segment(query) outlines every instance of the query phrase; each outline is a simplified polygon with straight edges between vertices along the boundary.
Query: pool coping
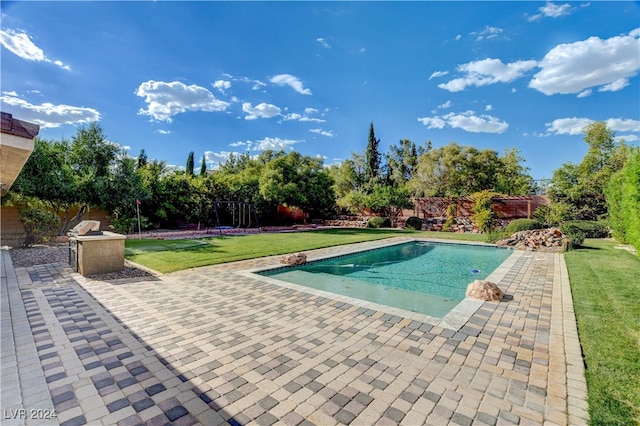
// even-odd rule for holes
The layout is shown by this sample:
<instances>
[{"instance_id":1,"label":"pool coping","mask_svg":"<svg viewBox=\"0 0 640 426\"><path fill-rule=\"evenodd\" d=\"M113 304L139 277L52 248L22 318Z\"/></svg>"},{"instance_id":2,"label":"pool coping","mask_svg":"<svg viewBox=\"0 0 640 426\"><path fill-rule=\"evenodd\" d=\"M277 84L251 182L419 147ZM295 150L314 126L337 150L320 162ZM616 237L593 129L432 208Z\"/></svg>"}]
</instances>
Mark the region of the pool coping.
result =
<instances>
[{"instance_id":1,"label":"pool coping","mask_svg":"<svg viewBox=\"0 0 640 426\"><path fill-rule=\"evenodd\" d=\"M277 265L269 265L237 271L235 273L245 277L286 288L328 298L328 299L407 318L440 327L456 331L460 330L486 301L476 299L466 298L461 301L442 318L438 318L425 314L351 297L292 283L261 275L259 273L287 267L281 264ZM495 249L496 245L478 242L465 242L428 238L395 237L384 241L374 241L381 244L377 244L373 247L363 247L367 242L359 244L339 254L314 254L317 250L306 251L308 262L315 262L324 260L412 242L425 242L455 245L468 245L490 247ZM500 282L523 253L513 250L512 254L487 276L484 280L496 283Z\"/></svg>"}]
</instances>

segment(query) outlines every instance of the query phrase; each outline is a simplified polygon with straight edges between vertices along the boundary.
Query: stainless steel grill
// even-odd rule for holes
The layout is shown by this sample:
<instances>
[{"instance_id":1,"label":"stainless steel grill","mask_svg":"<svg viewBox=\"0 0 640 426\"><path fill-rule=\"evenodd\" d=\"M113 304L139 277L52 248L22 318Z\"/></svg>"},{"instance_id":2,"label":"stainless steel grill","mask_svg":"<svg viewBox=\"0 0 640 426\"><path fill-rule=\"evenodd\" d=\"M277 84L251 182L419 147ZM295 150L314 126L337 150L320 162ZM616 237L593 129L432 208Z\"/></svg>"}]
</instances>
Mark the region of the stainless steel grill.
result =
<instances>
[{"instance_id":1,"label":"stainless steel grill","mask_svg":"<svg viewBox=\"0 0 640 426\"><path fill-rule=\"evenodd\" d=\"M77 225L68 232L69 237L96 235L102 235L102 232L100 228L100 222L95 220L83 220Z\"/></svg>"}]
</instances>

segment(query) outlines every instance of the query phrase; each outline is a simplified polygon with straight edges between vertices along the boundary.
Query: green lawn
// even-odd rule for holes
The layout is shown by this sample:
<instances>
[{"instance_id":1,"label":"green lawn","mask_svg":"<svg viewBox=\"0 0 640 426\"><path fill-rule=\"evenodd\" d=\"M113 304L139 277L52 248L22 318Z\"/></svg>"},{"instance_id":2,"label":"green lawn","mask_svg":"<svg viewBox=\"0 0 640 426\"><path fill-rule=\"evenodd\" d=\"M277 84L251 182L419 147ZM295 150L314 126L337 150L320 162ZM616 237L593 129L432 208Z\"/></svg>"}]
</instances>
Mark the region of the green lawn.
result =
<instances>
[{"instance_id":1,"label":"green lawn","mask_svg":"<svg viewBox=\"0 0 640 426\"><path fill-rule=\"evenodd\" d=\"M326 230L285 233L268 233L239 236L227 236L188 240L126 239L125 258L160 272L167 273L185 269L273 255L381 239L397 236L413 236L474 241L484 241L484 236L480 234L468 234L368 229L332 229Z\"/></svg>"},{"instance_id":2,"label":"green lawn","mask_svg":"<svg viewBox=\"0 0 640 426\"><path fill-rule=\"evenodd\" d=\"M626 251L613 248L615 243L604 240L586 240L584 248L566 253L565 257L569 273L580 338L587 366L586 374L591 425L640 425L640 259Z\"/></svg>"}]
</instances>

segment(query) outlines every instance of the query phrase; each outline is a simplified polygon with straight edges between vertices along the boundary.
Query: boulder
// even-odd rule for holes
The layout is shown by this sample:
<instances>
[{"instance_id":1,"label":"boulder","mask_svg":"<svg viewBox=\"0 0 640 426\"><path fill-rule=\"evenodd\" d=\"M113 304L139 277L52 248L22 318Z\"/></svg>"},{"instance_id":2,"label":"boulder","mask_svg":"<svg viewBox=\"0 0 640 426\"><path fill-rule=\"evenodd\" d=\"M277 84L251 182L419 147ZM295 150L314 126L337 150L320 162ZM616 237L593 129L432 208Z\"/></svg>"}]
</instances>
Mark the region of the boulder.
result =
<instances>
[{"instance_id":1,"label":"boulder","mask_svg":"<svg viewBox=\"0 0 640 426\"><path fill-rule=\"evenodd\" d=\"M504 297L504 293L500 290L496 284L486 281L475 280L468 285L466 292L466 297L473 298L486 301L500 301Z\"/></svg>"},{"instance_id":2,"label":"boulder","mask_svg":"<svg viewBox=\"0 0 640 426\"><path fill-rule=\"evenodd\" d=\"M305 264L307 259L307 258L306 254L302 253L294 253L292 254L287 254L282 256L280 260L280 263L292 266Z\"/></svg>"}]
</instances>

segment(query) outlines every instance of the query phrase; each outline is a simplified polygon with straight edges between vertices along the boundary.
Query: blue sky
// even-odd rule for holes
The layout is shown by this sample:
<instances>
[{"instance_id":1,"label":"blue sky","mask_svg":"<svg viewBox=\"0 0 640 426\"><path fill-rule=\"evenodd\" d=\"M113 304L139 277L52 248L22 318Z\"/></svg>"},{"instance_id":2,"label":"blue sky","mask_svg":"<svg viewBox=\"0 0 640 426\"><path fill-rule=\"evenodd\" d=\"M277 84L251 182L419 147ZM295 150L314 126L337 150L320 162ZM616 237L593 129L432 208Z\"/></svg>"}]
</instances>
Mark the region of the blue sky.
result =
<instances>
[{"instance_id":1,"label":"blue sky","mask_svg":"<svg viewBox=\"0 0 640 426\"><path fill-rule=\"evenodd\" d=\"M430 139L435 148L452 142L501 152L514 146L520 150L534 178L548 178L564 161L579 162L587 151L581 131L591 120L604 121L631 145L640 144L640 2L152 2L2 2L1 47L2 111L41 125L40 137L55 139L72 137L80 125L99 120L109 139L121 145L135 158L143 147L148 156L182 167L191 150L212 169L232 152L257 154L264 149L285 149L323 158L326 165L337 163L366 148L369 124L373 121L382 152L405 137L420 145Z\"/></svg>"}]
</instances>

